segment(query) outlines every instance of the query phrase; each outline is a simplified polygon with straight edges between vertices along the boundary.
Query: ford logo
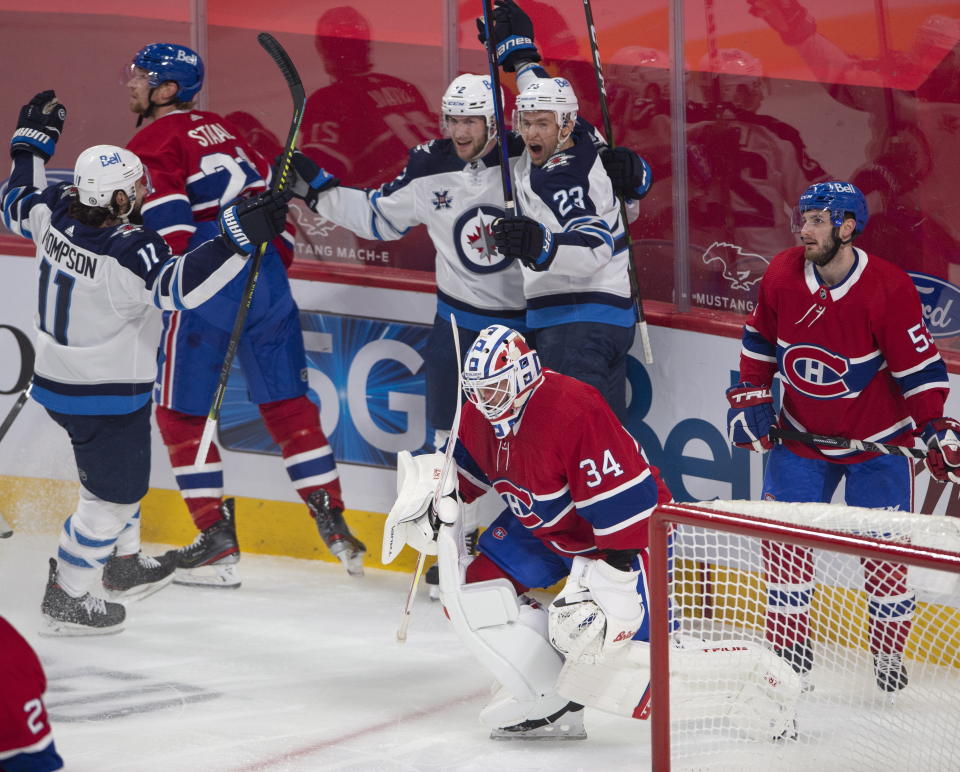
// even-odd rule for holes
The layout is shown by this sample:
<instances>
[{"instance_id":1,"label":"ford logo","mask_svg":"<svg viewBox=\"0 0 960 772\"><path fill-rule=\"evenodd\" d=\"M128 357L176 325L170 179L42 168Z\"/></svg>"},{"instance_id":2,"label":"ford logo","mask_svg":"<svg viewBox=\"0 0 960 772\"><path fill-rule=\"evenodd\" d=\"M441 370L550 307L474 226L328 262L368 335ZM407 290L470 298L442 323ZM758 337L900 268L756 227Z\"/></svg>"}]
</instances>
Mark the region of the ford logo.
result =
<instances>
[{"instance_id":1,"label":"ford logo","mask_svg":"<svg viewBox=\"0 0 960 772\"><path fill-rule=\"evenodd\" d=\"M948 338L960 334L960 288L940 278L920 273L908 272L919 294L924 318L930 332L934 338Z\"/></svg>"}]
</instances>

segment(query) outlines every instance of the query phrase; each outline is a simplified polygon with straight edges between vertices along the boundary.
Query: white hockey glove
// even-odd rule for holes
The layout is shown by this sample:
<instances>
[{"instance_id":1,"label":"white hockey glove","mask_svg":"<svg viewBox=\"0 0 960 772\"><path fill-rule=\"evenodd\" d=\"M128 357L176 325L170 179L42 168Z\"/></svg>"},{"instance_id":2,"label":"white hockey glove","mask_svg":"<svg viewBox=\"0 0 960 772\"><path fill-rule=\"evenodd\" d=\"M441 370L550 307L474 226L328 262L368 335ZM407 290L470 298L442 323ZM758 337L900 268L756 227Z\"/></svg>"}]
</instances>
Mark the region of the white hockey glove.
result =
<instances>
[{"instance_id":1,"label":"white hockey glove","mask_svg":"<svg viewBox=\"0 0 960 772\"><path fill-rule=\"evenodd\" d=\"M630 641L645 619L646 609L636 589L640 571L619 571L602 560L575 557L565 586L549 607L549 634L552 645L570 660L592 664L599 662L605 653Z\"/></svg>"},{"instance_id":2,"label":"white hockey glove","mask_svg":"<svg viewBox=\"0 0 960 772\"><path fill-rule=\"evenodd\" d=\"M441 452L414 457L407 451L400 451L398 455L397 498L385 522L381 561L385 564L392 562L406 544L427 555L437 555L436 534L432 517L432 501L441 476L445 458ZM455 475L450 473L445 481L441 495L446 497L453 492Z\"/></svg>"}]
</instances>

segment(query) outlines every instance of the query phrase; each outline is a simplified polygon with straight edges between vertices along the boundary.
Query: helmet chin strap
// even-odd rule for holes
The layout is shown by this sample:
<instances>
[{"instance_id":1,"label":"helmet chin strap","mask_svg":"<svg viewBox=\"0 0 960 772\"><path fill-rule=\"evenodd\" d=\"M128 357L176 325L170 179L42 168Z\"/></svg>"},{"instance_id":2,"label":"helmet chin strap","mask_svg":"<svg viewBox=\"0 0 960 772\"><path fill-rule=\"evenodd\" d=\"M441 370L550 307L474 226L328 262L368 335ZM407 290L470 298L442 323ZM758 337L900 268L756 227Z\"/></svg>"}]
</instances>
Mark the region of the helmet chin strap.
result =
<instances>
[{"instance_id":1,"label":"helmet chin strap","mask_svg":"<svg viewBox=\"0 0 960 772\"><path fill-rule=\"evenodd\" d=\"M853 239L852 237L846 240L839 239L839 228L834 227L832 231L832 236L834 243L832 248L823 261L818 263L818 267L824 267L830 263L836 256L841 248L851 243Z\"/></svg>"},{"instance_id":2,"label":"helmet chin strap","mask_svg":"<svg viewBox=\"0 0 960 772\"><path fill-rule=\"evenodd\" d=\"M136 128L141 126L144 120L154 117L155 110L159 107L163 107L176 104L176 95L172 99L162 103L153 103L153 94L159 86L150 89L148 96L148 107L143 111L139 113Z\"/></svg>"}]
</instances>

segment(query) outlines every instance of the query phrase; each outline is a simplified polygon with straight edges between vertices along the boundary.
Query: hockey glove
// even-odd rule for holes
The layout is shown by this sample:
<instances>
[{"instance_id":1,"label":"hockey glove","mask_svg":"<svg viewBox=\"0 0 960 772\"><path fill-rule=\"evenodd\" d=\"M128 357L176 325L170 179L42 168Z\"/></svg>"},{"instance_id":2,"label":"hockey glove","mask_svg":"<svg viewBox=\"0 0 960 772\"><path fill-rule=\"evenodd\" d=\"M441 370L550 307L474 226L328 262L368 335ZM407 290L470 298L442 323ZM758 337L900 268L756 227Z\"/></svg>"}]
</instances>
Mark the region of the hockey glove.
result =
<instances>
[{"instance_id":1,"label":"hockey glove","mask_svg":"<svg viewBox=\"0 0 960 772\"><path fill-rule=\"evenodd\" d=\"M725 392L730 405L727 416L729 441L738 447L759 452L772 449L773 445L769 438L770 429L776 425L776 421L770 389L765 386L754 386L743 381Z\"/></svg>"},{"instance_id":2,"label":"hockey glove","mask_svg":"<svg viewBox=\"0 0 960 772\"><path fill-rule=\"evenodd\" d=\"M551 603L548 609L548 627L551 644L570 660L591 664L597 664L605 654L631 640L641 626L646 615L646 609L637 588L640 571L619 571L603 561L577 557L573 561L570 574L561 592Z\"/></svg>"},{"instance_id":3,"label":"hockey glove","mask_svg":"<svg viewBox=\"0 0 960 772\"><path fill-rule=\"evenodd\" d=\"M218 224L222 236L238 255L250 256L260 244L268 243L284 231L290 196L289 191L269 191L250 199L246 199L227 207L221 212Z\"/></svg>"},{"instance_id":4,"label":"hockey glove","mask_svg":"<svg viewBox=\"0 0 960 772\"><path fill-rule=\"evenodd\" d=\"M507 258L520 260L525 266L535 271L544 271L549 268L556 254L557 246L553 233L540 223L528 217L520 216L500 218L494 222L492 228L498 251Z\"/></svg>"},{"instance_id":5,"label":"hockey glove","mask_svg":"<svg viewBox=\"0 0 960 772\"><path fill-rule=\"evenodd\" d=\"M749 13L761 19L777 32L786 45L795 46L801 44L816 32L816 22L804 6L795 0L748 0Z\"/></svg>"},{"instance_id":6,"label":"hockey glove","mask_svg":"<svg viewBox=\"0 0 960 772\"><path fill-rule=\"evenodd\" d=\"M951 418L942 417L929 422L923 427L921 435L928 449L925 461L927 467L933 477L942 482L951 482L960 484L960 423Z\"/></svg>"},{"instance_id":7,"label":"hockey glove","mask_svg":"<svg viewBox=\"0 0 960 772\"><path fill-rule=\"evenodd\" d=\"M322 168L307 156L297 150L293 155L290 168L288 172L289 178L286 189L290 191L292 195L305 201L312 210L320 193L340 185L340 180Z\"/></svg>"},{"instance_id":8,"label":"hockey glove","mask_svg":"<svg viewBox=\"0 0 960 772\"><path fill-rule=\"evenodd\" d=\"M493 39L495 44L498 64L507 72L513 72L525 62L540 62L542 58L534 43L534 33L531 18L512 0L496 0L493 12ZM478 29L478 38L485 46L487 38L484 20L479 18L475 21Z\"/></svg>"},{"instance_id":9,"label":"hockey glove","mask_svg":"<svg viewBox=\"0 0 960 772\"><path fill-rule=\"evenodd\" d=\"M607 147L600 149L600 155L605 171L610 179L616 195L624 200L640 200L647 194L652 183L652 171L647 161L628 148L624 147Z\"/></svg>"},{"instance_id":10,"label":"hockey glove","mask_svg":"<svg viewBox=\"0 0 960 772\"><path fill-rule=\"evenodd\" d=\"M30 152L46 161L54 154L55 146L62 132L66 115L66 108L58 102L52 89L37 94L28 104L21 108L16 129L11 140L11 157L15 152L25 151Z\"/></svg>"}]
</instances>

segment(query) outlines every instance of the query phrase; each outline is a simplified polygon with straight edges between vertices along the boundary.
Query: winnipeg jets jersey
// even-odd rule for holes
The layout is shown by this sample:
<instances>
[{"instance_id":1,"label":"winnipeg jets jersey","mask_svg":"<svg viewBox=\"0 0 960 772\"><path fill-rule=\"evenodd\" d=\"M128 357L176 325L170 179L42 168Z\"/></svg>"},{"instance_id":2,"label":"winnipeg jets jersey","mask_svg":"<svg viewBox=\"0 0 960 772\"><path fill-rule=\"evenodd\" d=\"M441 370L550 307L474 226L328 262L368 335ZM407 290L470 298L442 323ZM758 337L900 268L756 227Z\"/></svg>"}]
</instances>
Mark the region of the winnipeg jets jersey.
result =
<instances>
[{"instance_id":1,"label":"winnipeg jets jersey","mask_svg":"<svg viewBox=\"0 0 960 772\"><path fill-rule=\"evenodd\" d=\"M140 129L128 143L127 148L138 155L146 168L153 191L147 198L142 209L145 224L165 238L176 255L210 236L207 230L194 238L198 223L216 220L220 210L240 197L247 197L264 191L270 176L269 163L244 140L241 133L219 115L209 112L190 110L167 113ZM292 227L289 227L285 239L285 255L292 247Z\"/></svg>"},{"instance_id":2,"label":"winnipeg jets jersey","mask_svg":"<svg viewBox=\"0 0 960 772\"><path fill-rule=\"evenodd\" d=\"M595 389L581 382L546 369L544 379L527 402L512 435L498 440L490 423L472 403L464 403L455 456L460 471L459 486L464 499L469 502L493 487L520 522L554 552L567 557L579 555L600 557L603 550L646 549L648 517L654 506L671 498L655 467L649 465L634 438L626 431Z\"/></svg>"},{"instance_id":3,"label":"winnipeg jets jersey","mask_svg":"<svg viewBox=\"0 0 960 772\"><path fill-rule=\"evenodd\" d=\"M760 284L759 300L744 329L740 362L740 380L757 385L769 385L777 371L783 385L782 425L796 430L859 439L912 445L911 430L941 415L949 387L946 367L924 323L918 294L906 272L857 248L855 265L845 279L835 286L824 286L812 264L804 258L803 246L776 254ZM824 457L842 462L862 460L864 455L855 451L810 448L793 442L787 446L800 457Z\"/></svg>"},{"instance_id":4,"label":"winnipeg jets jersey","mask_svg":"<svg viewBox=\"0 0 960 772\"><path fill-rule=\"evenodd\" d=\"M102 229L83 224L69 215L70 203L76 200L75 188L64 183L39 190L33 183L46 186L41 161L28 153L16 154L9 190L3 201L4 224L13 232L35 242L38 289L35 372L31 389L31 398L54 411L71 414L97 415L130 413L147 403L156 373L156 355L161 326L160 309L178 310L197 306L212 296L244 267L245 259L236 255L223 239L215 239L176 259L163 239L157 234L127 223Z\"/></svg>"},{"instance_id":5,"label":"winnipeg jets jersey","mask_svg":"<svg viewBox=\"0 0 960 772\"><path fill-rule=\"evenodd\" d=\"M359 189L340 186L320 195L314 208L318 214L366 239L397 240L416 224L425 224L436 251L436 277L438 292L438 314L445 319L453 312L459 326L472 330L480 330L492 324L503 324L523 330L525 303L519 264L506 259L496 250L491 226L504 212L498 152L496 148L480 159L466 163L458 157L449 138L421 144L409 151L407 166L397 178L377 189ZM518 137L511 136L509 143L512 167L524 148Z\"/></svg>"}]
</instances>

